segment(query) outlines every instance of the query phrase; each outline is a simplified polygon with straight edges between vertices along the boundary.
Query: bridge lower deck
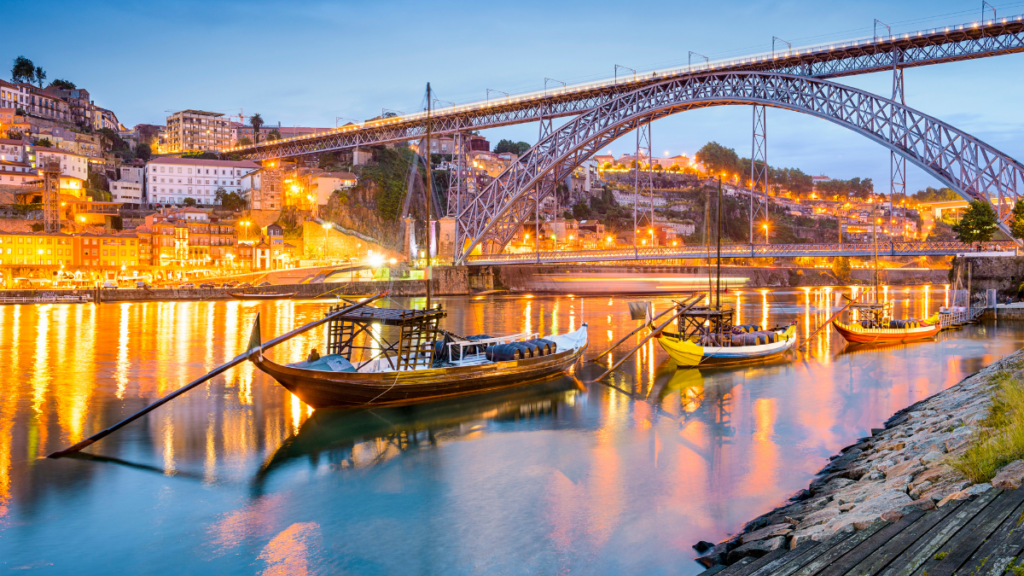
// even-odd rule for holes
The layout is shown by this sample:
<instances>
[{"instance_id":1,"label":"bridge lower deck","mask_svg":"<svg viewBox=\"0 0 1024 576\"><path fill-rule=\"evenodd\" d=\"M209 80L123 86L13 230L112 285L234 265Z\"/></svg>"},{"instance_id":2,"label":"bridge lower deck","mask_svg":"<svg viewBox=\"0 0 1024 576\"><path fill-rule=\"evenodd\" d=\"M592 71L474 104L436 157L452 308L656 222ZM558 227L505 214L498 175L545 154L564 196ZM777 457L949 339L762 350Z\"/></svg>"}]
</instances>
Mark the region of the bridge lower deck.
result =
<instances>
[{"instance_id":1,"label":"bridge lower deck","mask_svg":"<svg viewBox=\"0 0 1024 576\"><path fill-rule=\"evenodd\" d=\"M928 512L916 511L895 522L879 521L860 531L838 535L824 542L806 542L791 550L778 550L756 559L747 557L728 567L714 566L701 575L738 576L884 575L921 576L947 576L957 574L983 575L1024 574L1024 488L1007 491L993 489L967 500L950 502L942 508Z\"/></svg>"}]
</instances>

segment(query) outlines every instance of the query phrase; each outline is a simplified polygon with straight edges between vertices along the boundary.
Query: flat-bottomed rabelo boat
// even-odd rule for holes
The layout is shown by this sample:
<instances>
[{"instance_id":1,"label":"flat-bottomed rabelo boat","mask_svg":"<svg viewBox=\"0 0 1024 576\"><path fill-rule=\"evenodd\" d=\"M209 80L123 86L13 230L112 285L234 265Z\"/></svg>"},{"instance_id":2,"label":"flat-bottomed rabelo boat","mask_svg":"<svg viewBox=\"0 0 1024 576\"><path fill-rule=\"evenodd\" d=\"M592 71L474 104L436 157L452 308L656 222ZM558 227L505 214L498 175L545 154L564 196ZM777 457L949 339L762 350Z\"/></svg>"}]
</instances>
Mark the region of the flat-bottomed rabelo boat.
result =
<instances>
[{"instance_id":1,"label":"flat-bottomed rabelo boat","mask_svg":"<svg viewBox=\"0 0 1024 576\"><path fill-rule=\"evenodd\" d=\"M881 304L855 304L851 307L857 315L856 319L844 322L837 318L831 323L845 340L854 344L896 343L926 339L936 336L942 328L938 313L924 320L891 320L892 301Z\"/></svg>"},{"instance_id":2,"label":"flat-bottomed rabelo boat","mask_svg":"<svg viewBox=\"0 0 1024 576\"><path fill-rule=\"evenodd\" d=\"M280 365L263 355L257 320L250 343L249 360L304 402L315 408L406 404L518 386L551 378L573 367L580 359L587 345L587 325L567 334L537 338L536 334L525 333L493 337L486 335L462 337L440 329L437 324L446 313L440 308L416 310L367 307L339 315L328 322L326 355L321 357L313 351L306 361Z\"/></svg>"},{"instance_id":3,"label":"flat-bottomed rabelo boat","mask_svg":"<svg viewBox=\"0 0 1024 576\"><path fill-rule=\"evenodd\" d=\"M249 300L262 300L283 299L292 298L297 292L277 293L235 292L229 292L227 294L236 299Z\"/></svg>"},{"instance_id":4,"label":"flat-bottomed rabelo boat","mask_svg":"<svg viewBox=\"0 0 1024 576\"><path fill-rule=\"evenodd\" d=\"M684 368L753 362L761 362L780 357L793 347L796 341L796 325L763 330L757 325L733 326L732 321L732 310L714 306L690 309L679 317L679 333L664 331L657 337L657 341L679 367Z\"/></svg>"}]
</instances>

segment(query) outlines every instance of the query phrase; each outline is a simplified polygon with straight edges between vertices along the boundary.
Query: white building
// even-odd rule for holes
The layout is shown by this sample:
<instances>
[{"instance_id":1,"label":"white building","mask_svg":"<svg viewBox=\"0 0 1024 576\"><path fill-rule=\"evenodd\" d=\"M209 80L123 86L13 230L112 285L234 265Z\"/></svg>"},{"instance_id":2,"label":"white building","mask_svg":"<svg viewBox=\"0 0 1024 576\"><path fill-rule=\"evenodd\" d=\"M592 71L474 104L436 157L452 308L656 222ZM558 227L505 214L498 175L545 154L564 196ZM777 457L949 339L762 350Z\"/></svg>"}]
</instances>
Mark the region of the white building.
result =
<instances>
[{"instance_id":1,"label":"white building","mask_svg":"<svg viewBox=\"0 0 1024 576\"><path fill-rule=\"evenodd\" d=\"M356 175L348 172L325 172L314 176L314 184L316 191L317 201L319 205L323 206L327 204L334 190L342 190L356 186L358 182Z\"/></svg>"},{"instance_id":2,"label":"white building","mask_svg":"<svg viewBox=\"0 0 1024 576\"><path fill-rule=\"evenodd\" d=\"M122 180L120 181L113 181L109 183L113 202L128 204L141 204L143 196L142 184Z\"/></svg>"},{"instance_id":3,"label":"white building","mask_svg":"<svg viewBox=\"0 0 1024 576\"><path fill-rule=\"evenodd\" d=\"M216 191L222 188L226 192L242 193L242 178L260 168L252 161L230 161L172 158L158 158L147 163L146 169L145 187L149 203L174 204L183 204L184 198L194 198L198 204L215 204Z\"/></svg>"}]
</instances>

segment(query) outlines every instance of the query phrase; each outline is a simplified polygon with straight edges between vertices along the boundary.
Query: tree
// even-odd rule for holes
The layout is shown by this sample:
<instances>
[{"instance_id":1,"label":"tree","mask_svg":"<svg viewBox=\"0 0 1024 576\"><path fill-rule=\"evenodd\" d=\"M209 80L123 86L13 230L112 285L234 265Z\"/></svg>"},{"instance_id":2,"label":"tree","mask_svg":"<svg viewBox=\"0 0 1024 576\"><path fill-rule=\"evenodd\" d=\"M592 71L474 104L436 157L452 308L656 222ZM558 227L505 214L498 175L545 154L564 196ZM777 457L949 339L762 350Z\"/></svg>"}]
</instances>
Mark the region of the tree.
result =
<instances>
[{"instance_id":1,"label":"tree","mask_svg":"<svg viewBox=\"0 0 1024 576\"><path fill-rule=\"evenodd\" d=\"M48 148L53 146L50 140L46 138L39 138L34 141L32 145L39 147L46 147Z\"/></svg>"},{"instance_id":2,"label":"tree","mask_svg":"<svg viewBox=\"0 0 1024 576\"><path fill-rule=\"evenodd\" d=\"M42 88L42 85L45 80L47 76L46 72L40 67L36 67L33 75L35 80L40 88Z\"/></svg>"},{"instance_id":3,"label":"tree","mask_svg":"<svg viewBox=\"0 0 1024 576\"><path fill-rule=\"evenodd\" d=\"M13 129L9 129L5 132L8 139L16 140L20 140L22 137L22 133L19 131Z\"/></svg>"},{"instance_id":4,"label":"tree","mask_svg":"<svg viewBox=\"0 0 1024 576\"><path fill-rule=\"evenodd\" d=\"M232 192L228 192L222 187L216 190L215 195L215 199L223 208L234 211L242 210L247 207L246 201L238 193Z\"/></svg>"},{"instance_id":5,"label":"tree","mask_svg":"<svg viewBox=\"0 0 1024 576\"><path fill-rule=\"evenodd\" d=\"M739 158L735 150L722 146L716 142L708 142L695 154L695 158L704 165L705 169L710 173L720 174L722 172L733 174L738 172Z\"/></svg>"},{"instance_id":6,"label":"tree","mask_svg":"<svg viewBox=\"0 0 1024 576\"><path fill-rule=\"evenodd\" d=\"M151 148L149 144L145 142L141 142L136 146L136 150L135 150L137 158L141 159L148 162L152 157L152 152Z\"/></svg>"},{"instance_id":7,"label":"tree","mask_svg":"<svg viewBox=\"0 0 1024 576\"><path fill-rule=\"evenodd\" d=\"M526 142L521 141L517 143L507 139L501 139L494 148L494 153L512 153L520 156L532 147Z\"/></svg>"},{"instance_id":8,"label":"tree","mask_svg":"<svg viewBox=\"0 0 1024 576\"><path fill-rule=\"evenodd\" d=\"M239 138L237 144L240 146L251 146L254 142L249 138L246 136L242 136L244 137Z\"/></svg>"},{"instance_id":9,"label":"tree","mask_svg":"<svg viewBox=\"0 0 1024 576\"><path fill-rule=\"evenodd\" d=\"M1024 239L1024 199L1018 199L1015 203L1012 210L1010 222L1010 230L1013 237L1019 239Z\"/></svg>"},{"instance_id":10,"label":"tree","mask_svg":"<svg viewBox=\"0 0 1024 576\"><path fill-rule=\"evenodd\" d=\"M968 207L959 221L951 227L959 240L966 244L989 241L997 229L998 218L995 211L989 202L980 200L975 200L970 202Z\"/></svg>"},{"instance_id":11,"label":"tree","mask_svg":"<svg viewBox=\"0 0 1024 576\"><path fill-rule=\"evenodd\" d=\"M852 278L852 274L849 257L838 257L833 259L832 266L832 270L838 280L844 284L849 284Z\"/></svg>"},{"instance_id":12,"label":"tree","mask_svg":"<svg viewBox=\"0 0 1024 576\"><path fill-rule=\"evenodd\" d=\"M217 160L218 158L217 154L207 151L195 151L191 152L188 152L181 155L181 158L193 159L212 160Z\"/></svg>"},{"instance_id":13,"label":"tree","mask_svg":"<svg viewBox=\"0 0 1024 576\"><path fill-rule=\"evenodd\" d=\"M183 199L182 204L185 206L196 206L197 202L194 198L188 197L187 197Z\"/></svg>"},{"instance_id":14,"label":"tree","mask_svg":"<svg viewBox=\"0 0 1024 576\"><path fill-rule=\"evenodd\" d=\"M70 90L76 89L75 83L62 79L54 79L49 85L49 87L53 87L61 89Z\"/></svg>"},{"instance_id":15,"label":"tree","mask_svg":"<svg viewBox=\"0 0 1024 576\"><path fill-rule=\"evenodd\" d=\"M15 59L11 73L12 82L16 83L23 82L32 82L35 78L35 66L32 61L22 56L20 56Z\"/></svg>"},{"instance_id":16,"label":"tree","mask_svg":"<svg viewBox=\"0 0 1024 576\"><path fill-rule=\"evenodd\" d=\"M272 128L269 132L267 136L267 141L275 141L281 139L281 134L277 128Z\"/></svg>"},{"instance_id":17,"label":"tree","mask_svg":"<svg viewBox=\"0 0 1024 576\"><path fill-rule=\"evenodd\" d=\"M250 124L253 129L254 142L258 144L259 142L259 131L264 123L264 121L259 113L255 113L250 119Z\"/></svg>"}]
</instances>

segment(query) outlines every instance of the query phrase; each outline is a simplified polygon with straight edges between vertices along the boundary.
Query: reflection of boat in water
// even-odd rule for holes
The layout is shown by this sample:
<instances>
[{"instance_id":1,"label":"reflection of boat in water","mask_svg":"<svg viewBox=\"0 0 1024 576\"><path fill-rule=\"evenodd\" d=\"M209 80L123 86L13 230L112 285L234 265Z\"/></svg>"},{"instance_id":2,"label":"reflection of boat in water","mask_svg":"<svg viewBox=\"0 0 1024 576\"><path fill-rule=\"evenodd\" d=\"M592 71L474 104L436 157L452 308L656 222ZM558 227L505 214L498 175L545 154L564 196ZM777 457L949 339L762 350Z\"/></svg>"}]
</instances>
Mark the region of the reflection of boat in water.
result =
<instances>
[{"instance_id":1,"label":"reflection of boat in water","mask_svg":"<svg viewBox=\"0 0 1024 576\"><path fill-rule=\"evenodd\" d=\"M831 323L847 342L855 344L893 343L906 342L931 338L938 334L941 329L938 313L925 320L892 320L892 301L881 304L855 304L850 307L862 318L856 321L844 322L837 318Z\"/></svg>"},{"instance_id":2,"label":"reflection of boat in water","mask_svg":"<svg viewBox=\"0 0 1024 576\"><path fill-rule=\"evenodd\" d=\"M412 310L366 307L334 317L328 323L327 356L311 355L309 360L286 365L278 364L263 356L258 326L254 327L249 359L261 370L268 374L306 403L314 407L380 405L409 403L517 386L553 377L572 367L580 358L587 345L586 324L574 332L537 338L534 333L497 337L482 335L463 338L438 329L438 320L444 316L442 309Z\"/></svg>"},{"instance_id":3,"label":"reflection of boat in water","mask_svg":"<svg viewBox=\"0 0 1024 576\"><path fill-rule=\"evenodd\" d=\"M479 420L502 421L530 419L557 412L559 406L579 391L573 379L563 377L523 387L411 405L363 409L318 409L300 428L297 434L287 439L264 464L257 474L256 481L261 483L270 472L296 459L307 457L314 461L324 452L339 456L353 465L361 465L352 461L352 451L356 444L377 439L384 439L405 448L417 445L421 442L435 443L438 436L459 435L470 430L460 425ZM372 459L364 463L370 465L376 463Z\"/></svg>"}]
</instances>

